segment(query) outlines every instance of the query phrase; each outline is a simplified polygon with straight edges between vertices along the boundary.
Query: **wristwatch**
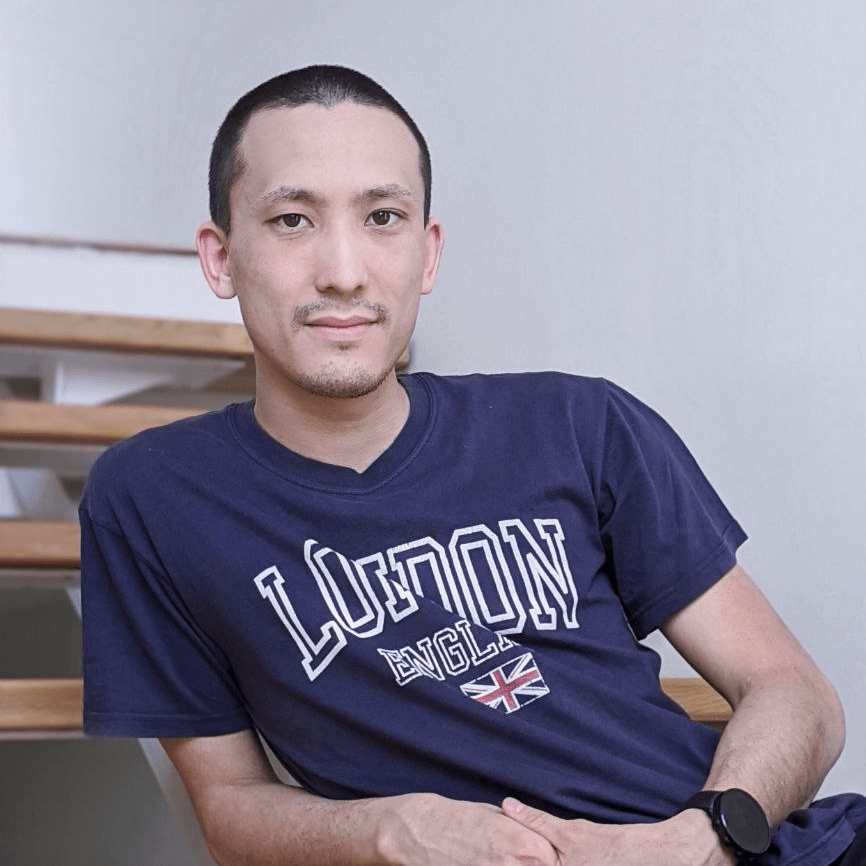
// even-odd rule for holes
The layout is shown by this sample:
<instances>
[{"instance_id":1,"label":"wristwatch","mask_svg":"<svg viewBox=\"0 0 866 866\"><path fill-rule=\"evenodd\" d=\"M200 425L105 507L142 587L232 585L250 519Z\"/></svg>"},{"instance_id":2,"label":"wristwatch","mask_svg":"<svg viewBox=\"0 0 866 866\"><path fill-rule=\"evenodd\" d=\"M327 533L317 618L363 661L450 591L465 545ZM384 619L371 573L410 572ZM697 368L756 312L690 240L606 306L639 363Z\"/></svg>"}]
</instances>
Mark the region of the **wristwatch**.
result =
<instances>
[{"instance_id":1,"label":"wristwatch","mask_svg":"<svg viewBox=\"0 0 866 866\"><path fill-rule=\"evenodd\" d=\"M693 808L703 809L709 814L714 829L725 846L734 852L740 861L748 863L768 850L771 837L770 827L766 816L760 804L749 794L741 789L732 788L724 791L700 791L689 798L680 811Z\"/></svg>"}]
</instances>

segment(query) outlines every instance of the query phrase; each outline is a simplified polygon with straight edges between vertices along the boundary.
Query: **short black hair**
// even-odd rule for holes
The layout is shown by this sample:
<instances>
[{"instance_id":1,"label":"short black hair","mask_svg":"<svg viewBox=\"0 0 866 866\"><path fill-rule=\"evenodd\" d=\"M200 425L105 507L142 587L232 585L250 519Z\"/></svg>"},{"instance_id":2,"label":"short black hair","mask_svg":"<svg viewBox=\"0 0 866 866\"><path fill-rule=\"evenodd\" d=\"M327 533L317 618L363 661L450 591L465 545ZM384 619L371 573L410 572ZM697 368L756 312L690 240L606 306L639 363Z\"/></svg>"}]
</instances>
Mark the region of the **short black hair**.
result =
<instances>
[{"instance_id":1,"label":"short black hair","mask_svg":"<svg viewBox=\"0 0 866 866\"><path fill-rule=\"evenodd\" d=\"M420 152L420 169L424 185L424 222L429 221L432 173L429 149L423 135L405 109L382 87L366 75L343 66L315 65L278 75L259 85L241 97L228 113L218 131L212 147L209 172L209 202L211 219L227 236L230 231L230 190L245 166L238 146L250 119L258 110L315 104L329 108L344 101L389 110L404 122L417 142Z\"/></svg>"}]
</instances>

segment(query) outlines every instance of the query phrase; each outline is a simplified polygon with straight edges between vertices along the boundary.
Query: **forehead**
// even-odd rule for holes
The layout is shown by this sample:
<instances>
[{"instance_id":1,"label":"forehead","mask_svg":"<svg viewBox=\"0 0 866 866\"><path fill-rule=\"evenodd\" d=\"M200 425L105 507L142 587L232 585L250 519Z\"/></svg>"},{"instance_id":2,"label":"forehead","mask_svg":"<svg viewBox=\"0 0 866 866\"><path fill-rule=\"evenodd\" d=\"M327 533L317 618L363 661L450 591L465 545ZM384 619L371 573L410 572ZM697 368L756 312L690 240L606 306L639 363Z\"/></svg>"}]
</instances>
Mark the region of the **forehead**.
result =
<instances>
[{"instance_id":1,"label":"forehead","mask_svg":"<svg viewBox=\"0 0 866 866\"><path fill-rule=\"evenodd\" d=\"M244 196L260 195L279 186L301 187L314 189L352 187L350 191L391 183L399 183L423 199L423 180L421 175L419 147L411 132L401 119L386 109L344 102L329 108L313 104L289 108L262 109L252 115L238 146L243 168L232 192Z\"/></svg>"}]
</instances>

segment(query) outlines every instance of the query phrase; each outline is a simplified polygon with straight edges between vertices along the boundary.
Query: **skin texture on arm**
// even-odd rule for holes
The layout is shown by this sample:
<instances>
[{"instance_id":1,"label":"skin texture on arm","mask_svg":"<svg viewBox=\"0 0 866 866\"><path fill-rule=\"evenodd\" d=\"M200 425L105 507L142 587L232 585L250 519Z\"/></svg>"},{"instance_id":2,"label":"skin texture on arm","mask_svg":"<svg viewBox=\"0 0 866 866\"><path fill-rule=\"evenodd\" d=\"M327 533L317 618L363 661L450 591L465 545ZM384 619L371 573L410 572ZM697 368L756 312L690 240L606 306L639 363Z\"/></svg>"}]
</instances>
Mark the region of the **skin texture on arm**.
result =
<instances>
[{"instance_id":1,"label":"skin texture on arm","mask_svg":"<svg viewBox=\"0 0 866 866\"><path fill-rule=\"evenodd\" d=\"M550 866L559 862L551 845L543 837L504 816L499 807L451 800L432 794L412 794L385 798L342 801L326 800L278 781L253 731L247 731L216 737L166 739L160 740L186 785L212 856L222 866L351 866L355 864L425 866Z\"/></svg>"},{"instance_id":2,"label":"skin texture on arm","mask_svg":"<svg viewBox=\"0 0 866 866\"><path fill-rule=\"evenodd\" d=\"M762 804L772 826L792 811L809 803L840 752L844 739L844 722L841 707L832 687L743 570L738 565L710 589L664 623L663 632L683 657L729 701L735 711L721 738L705 787L709 789L743 788ZM736 860L721 846L705 813L692 809L656 824L603 826L584 821L564 821L509 799L502 806L506 814L547 837L558 851L564 866L597 866L608 863L623 866L727 866Z\"/></svg>"},{"instance_id":3,"label":"skin texture on arm","mask_svg":"<svg viewBox=\"0 0 866 866\"><path fill-rule=\"evenodd\" d=\"M794 810L809 804L841 751L844 740L844 717L834 689L743 570L737 566L714 587L669 620L662 629L673 645L731 704L735 713L723 733L706 786L712 790L738 786L752 793L762 805L773 826Z\"/></svg>"}]
</instances>

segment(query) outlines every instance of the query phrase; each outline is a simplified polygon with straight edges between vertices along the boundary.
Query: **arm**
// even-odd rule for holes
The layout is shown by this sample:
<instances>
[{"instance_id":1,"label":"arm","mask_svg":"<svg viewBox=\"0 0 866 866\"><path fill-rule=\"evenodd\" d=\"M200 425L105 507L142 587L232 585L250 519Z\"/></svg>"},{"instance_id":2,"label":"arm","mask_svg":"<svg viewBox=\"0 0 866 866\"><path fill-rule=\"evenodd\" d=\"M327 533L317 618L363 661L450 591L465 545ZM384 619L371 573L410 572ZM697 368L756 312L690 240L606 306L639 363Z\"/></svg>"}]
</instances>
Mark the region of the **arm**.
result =
<instances>
[{"instance_id":1,"label":"arm","mask_svg":"<svg viewBox=\"0 0 866 866\"><path fill-rule=\"evenodd\" d=\"M737 566L716 585L670 619L662 630L681 655L730 702L735 711L723 734L705 787L713 788L744 787L761 802L773 826L793 810L808 805L841 750L844 740L844 721L841 706L830 684L743 570Z\"/></svg>"},{"instance_id":2,"label":"arm","mask_svg":"<svg viewBox=\"0 0 866 866\"><path fill-rule=\"evenodd\" d=\"M709 789L743 788L760 801L772 825L778 824L789 812L808 804L841 750L845 732L842 711L834 690L743 570L737 566L707 591L664 623L662 630L681 655L730 702L735 711L720 740L705 787ZM503 803L505 813L547 837L562 854L566 866L594 863L592 850L616 850L619 866L685 863L718 866L735 863L732 855L722 849L705 813L692 809L653 825L600 826L583 821L562 821L510 800Z\"/></svg>"},{"instance_id":3,"label":"arm","mask_svg":"<svg viewBox=\"0 0 866 866\"><path fill-rule=\"evenodd\" d=\"M413 794L389 798L340 801L326 800L278 781L254 733L248 730L224 736L160 740L186 785L212 856L221 866L337 866L407 864L430 866L461 866L493 864L520 866L552 866L557 862L551 845L537 834L506 818L496 806L449 800L432 794Z\"/></svg>"}]
</instances>

